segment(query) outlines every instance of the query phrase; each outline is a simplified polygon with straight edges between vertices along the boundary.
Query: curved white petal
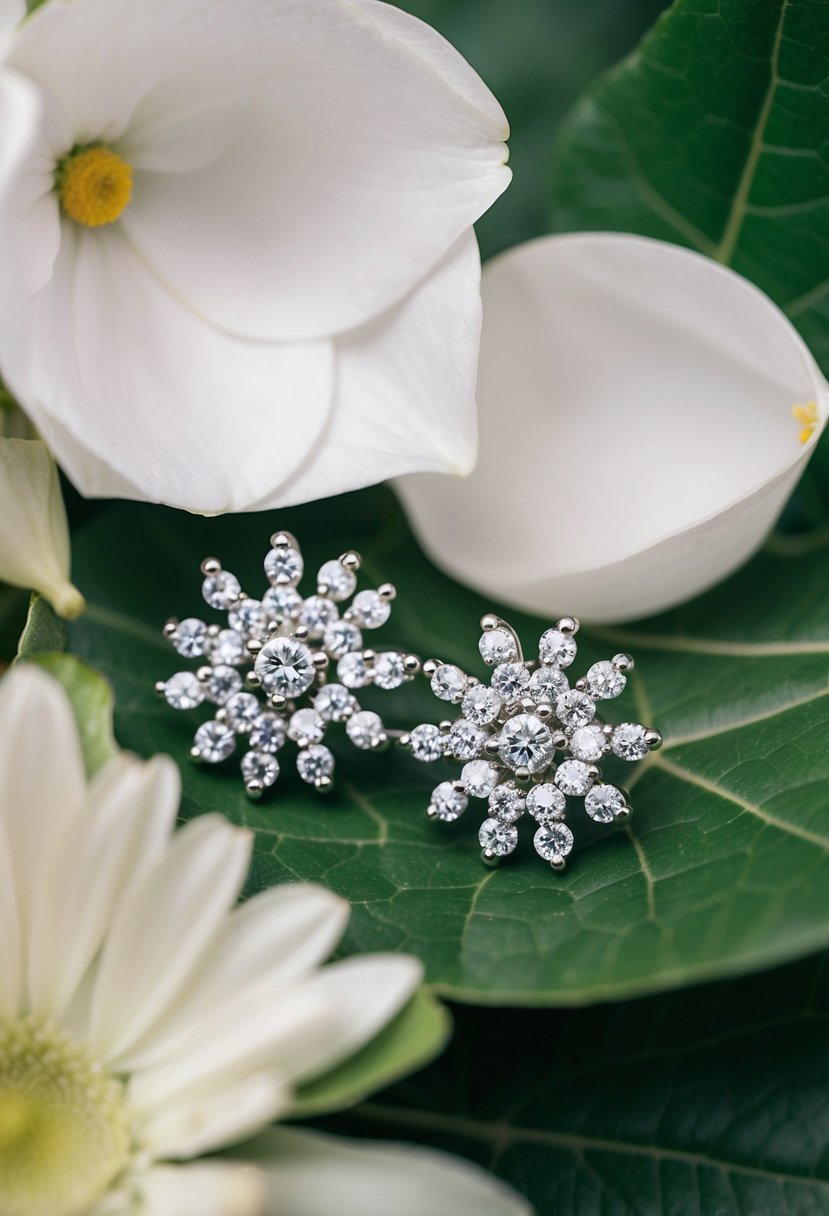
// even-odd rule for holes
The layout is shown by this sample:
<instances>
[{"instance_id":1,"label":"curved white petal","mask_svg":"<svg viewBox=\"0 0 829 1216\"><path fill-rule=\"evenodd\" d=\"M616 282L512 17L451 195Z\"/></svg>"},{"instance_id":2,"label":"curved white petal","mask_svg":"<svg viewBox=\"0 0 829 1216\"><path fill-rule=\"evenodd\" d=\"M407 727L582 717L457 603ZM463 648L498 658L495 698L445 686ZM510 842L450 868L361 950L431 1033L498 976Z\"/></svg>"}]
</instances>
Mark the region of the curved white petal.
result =
<instances>
[{"instance_id":1,"label":"curved white petal","mask_svg":"<svg viewBox=\"0 0 829 1216\"><path fill-rule=\"evenodd\" d=\"M0 52L3 48L5 40L8 36L24 18L26 14L26 0L0 0Z\"/></svg>"},{"instance_id":2,"label":"curved white petal","mask_svg":"<svg viewBox=\"0 0 829 1216\"><path fill-rule=\"evenodd\" d=\"M289 1110L290 1093L284 1078L278 1073L259 1071L209 1095L200 1095L177 1104L173 1102L162 1106L141 1129L140 1137L143 1148L162 1160L186 1159L225 1147L252 1135Z\"/></svg>"},{"instance_id":3,"label":"curved white petal","mask_svg":"<svg viewBox=\"0 0 829 1216\"><path fill-rule=\"evenodd\" d=\"M416 531L429 552L449 573L499 600L551 617L570 612L596 622L628 619L671 606L711 585L741 563L761 543L801 473L829 413L829 388L801 338L773 302L737 274L695 253L643 238L620 235L546 237L508 252L486 268L483 285L484 316L479 383L480 459L466 482L434 477L405 478L397 486ZM815 401L820 421L813 438L803 447L792 408Z\"/></svg>"},{"instance_id":4,"label":"curved white petal","mask_svg":"<svg viewBox=\"0 0 829 1216\"><path fill-rule=\"evenodd\" d=\"M141 1216L263 1216L265 1199L265 1181L262 1172L255 1166L238 1162L208 1161L184 1166L156 1166L142 1178L138 1187L142 1201Z\"/></svg>"},{"instance_id":5,"label":"curved white petal","mask_svg":"<svg viewBox=\"0 0 829 1216\"><path fill-rule=\"evenodd\" d=\"M22 984L21 961L21 928L18 916L16 883L11 852L4 824L0 818L0 1020L10 1020L18 1014Z\"/></svg>"},{"instance_id":6,"label":"curved white petal","mask_svg":"<svg viewBox=\"0 0 829 1216\"><path fill-rule=\"evenodd\" d=\"M67 617L77 617L84 608L84 598L70 580L70 546L68 526L56 467L45 444L37 440L14 439L0 436L0 578L9 583L39 591L50 601L58 613Z\"/></svg>"},{"instance_id":7,"label":"curved white petal","mask_svg":"<svg viewBox=\"0 0 829 1216\"><path fill-rule=\"evenodd\" d=\"M532 1207L508 1186L466 1160L414 1146L350 1140L313 1132L279 1128L265 1133L251 1145L251 1156L266 1174L268 1190L266 1216L319 1216L333 1212L340 1216L384 1216L392 1210L396 1216L422 1216L429 1212L439 1216L532 1216Z\"/></svg>"},{"instance_id":8,"label":"curved white petal","mask_svg":"<svg viewBox=\"0 0 829 1216\"><path fill-rule=\"evenodd\" d=\"M466 475L474 464L477 447L475 384L480 334L480 262L475 233L469 232L456 243L438 267L400 304L371 323L336 341L336 396L329 421L317 448L289 479L256 505L256 509L290 505L354 489L417 470Z\"/></svg>"}]
</instances>

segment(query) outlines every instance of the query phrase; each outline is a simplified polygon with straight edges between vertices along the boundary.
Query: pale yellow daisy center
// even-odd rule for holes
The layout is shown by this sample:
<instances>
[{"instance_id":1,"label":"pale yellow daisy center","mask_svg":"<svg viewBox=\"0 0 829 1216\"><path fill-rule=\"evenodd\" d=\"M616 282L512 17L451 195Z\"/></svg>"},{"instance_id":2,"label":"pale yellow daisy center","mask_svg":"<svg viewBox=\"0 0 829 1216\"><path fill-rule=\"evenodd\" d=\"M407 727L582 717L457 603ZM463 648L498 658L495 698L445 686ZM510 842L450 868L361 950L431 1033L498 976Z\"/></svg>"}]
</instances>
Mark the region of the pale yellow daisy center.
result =
<instances>
[{"instance_id":1,"label":"pale yellow daisy center","mask_svg":"<svg viewBox=\"0 0 829 1216\"><path fill-rule=\"evenodd\" d=\"M104 144L74 150L60 162L55 176L56 187L64 213L79 224L93 228L110 224L119 218L132 198L133 172L129 163Z\"/></svg>"}]
</instances>

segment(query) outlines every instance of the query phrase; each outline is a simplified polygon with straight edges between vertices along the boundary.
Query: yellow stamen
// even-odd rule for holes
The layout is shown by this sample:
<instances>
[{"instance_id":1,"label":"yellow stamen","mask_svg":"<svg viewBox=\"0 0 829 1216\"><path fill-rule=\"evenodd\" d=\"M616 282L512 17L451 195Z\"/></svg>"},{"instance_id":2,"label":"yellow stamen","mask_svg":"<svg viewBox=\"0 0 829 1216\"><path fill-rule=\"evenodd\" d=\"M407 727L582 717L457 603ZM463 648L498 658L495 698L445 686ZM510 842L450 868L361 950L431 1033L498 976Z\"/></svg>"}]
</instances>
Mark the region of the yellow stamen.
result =
<instances>
[{"instance_id":1,"label":"yellow stamen","mask_svg":"<svg viewBox=\"0 0 829 1216\"><path fill-rule=\"evenodd\" d=\"M56 186L64 212L72 219L85 226L93 228L112 223L119 218L131 200L133 176L132 167L115 152L102 145L75 150L61 162L56 175Z\"/></svg>"},{"instance_id":2,"label":"yellow stamen","mask_svg":"<svg viewBox=\"0 0 829 1216\"><path fill-rule=\"evenodd\" d=\"M816 402L810 402L805 405L795 405L792 409L793 416L801 425L800 440L801 444L806 444L809 440L818 426L820 421L818 413L818 408Z\"/></svg>"}]
</instances>

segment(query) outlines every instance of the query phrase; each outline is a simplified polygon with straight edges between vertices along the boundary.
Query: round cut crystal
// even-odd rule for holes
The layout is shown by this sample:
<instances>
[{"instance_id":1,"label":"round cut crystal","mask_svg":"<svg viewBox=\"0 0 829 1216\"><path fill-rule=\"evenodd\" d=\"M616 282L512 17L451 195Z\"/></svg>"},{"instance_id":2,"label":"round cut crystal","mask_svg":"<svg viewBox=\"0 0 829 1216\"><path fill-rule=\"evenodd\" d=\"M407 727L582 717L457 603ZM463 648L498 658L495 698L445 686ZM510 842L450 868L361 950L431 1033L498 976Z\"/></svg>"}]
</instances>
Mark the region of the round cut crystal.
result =
<instances>
[{"instance_id":1,"label":"round cut crystal","mask_svg":"<svg viewBox=\"0 0 829 1216\"><path fill-rule=\"evenodd\" d=\"M286 729L284 721L281 717L271 712L267 711L260 714L252 724L249 737L250 744L255 750L276 753L283 745L286 738Z\"/></svg>"},{"instance_id":2,"label":"round cut crystal","mask_svg":"<svg viewBox=\"0 0 829 1216\"><path fill-rule=\"evenodd\" d=\"M429 811L432 816L445 822L450 822L458 819L468 806L468 799L464 793L455 789L451 781L444 781L435 787L432 793Z\"/></svg>"},{"instance_id":3,"label":"round cut crystal","mask_svg":"<svg viewBox=\"0 0 829 1216\"><path fill-rule=\"evenodd\" d=\"M293 699L302 694L313 684L316 674L311 653L308 647L292 638L276 638L264 645L257 655L254 664L255 671L266 693Z\"/></svg>"},{"instance_id":4,"label":"round cut crystal","mask_svg":"<svg viewBox=\"0 0 829 1216\"><path fill-rule=\"evenodd\" d=\"M547 703L551 705L555 705L557 698L568 691L569 687L567 676L557 667L549 665L541 665L531 676L528 689L529 694L536 703Z\"/></svg>"},{"instance_id":5,"label":"round cut crystal","mask_svg":"<svg viewBox=\"0 0 829 1216\"><path fill-rule=\"evenodd\" d=\"M626 677L609 661L599 661L588 670L586 677L587 686L591 696L597 699L611 699L619 696L626 686Z\"/></svg>"},{"instance_id":6,"label":"round cut crystal","mask_svg":"<svg viewBox=\"0 0 829 1216\"><path fill-rule=\"evenodd\" d=\"M301 610L303 601L298 592L291 586L282 585L272 587L264 594L261 602L269 618L297 618Z\"/></svg>"},{"instance_id":7,"label":"round cut crystal","mask_svg":"<svg viewBox=\"0 0 829 1216\"><path fill-rule=\"evenodd\" d=\"M244 780L249 783L254 782L266 787L272 786L277 779L280 769L279 762L273 754L263 751L253 750L246 753L242 758L240 767Z\"/></svg>"},{"instance_id":8,"label":"round cut crystal","mask_svg":"<svg viewBox=\"0 0 829 1216\"><path fill-rule=\"evenodd\" d=\"M575 730L570 741L570 750L575 758L588 762L594 762L600 759L604 753L605 737L602 727L596 723L592 723Z\"/></svg>"},{"instance_id":9,"label":"round cut crystal","mask_svg":"<svg viewBox=\"0 0 829 1216\"><path fill-rule=\"evenodd\" d=\"M214 664L238 665L244 662L248 658L241 635L235 629L223 629L210 640L210 656Z\"/></svg>"},{"instance_id":10,"label":"round cut crystal","mask_svg":"<svg viewBox=\"0 0 829 1216\"><path fill-rule=\"evenodd\" d=\"M237 669L227 665L219 665L213 668L205 684L205 690L207 698L216 704L221 705L225 704L229 698L241 690L242 686L242 678Z\"/></svg>"},{"instance_id":11,"label":"round cut crystal","mask_svg":"<svg viewBox=\"0 0 829 1216\"><path fill-rule=\"evenodd\" d=\"M546 664L552 664L562 668L569 666L573 661L577 652L577 644L572 634L565 633L555 628L549 628L541 637L539 643L539 655L542 662Z\"/></svg>"},{"instance_id":12,"label":"round cut crystal","mask_svg":"<svg viewBox=\"0 0 829 1216\"><path fill-rule=\"evenodd\" d=\"M389 602L381 597L376 590L365 590L360 592L355 596L351 606L351 613L354 620L364 628L374 629L384 625L389 618L392 607Z\"/></svg>"},{"instance_id":13,"label":"round cut crystal","mask_svg":"<svg viewBox=\"0 0 829 1216\"><path fill-rule=\"evenodd\" d=\"M491 816L503 822L513 822L521 817L525 808L525 795L511 783L497 785L489 796L489 807Z\"/></svg>"},{"instance_id":14,"label":"round cut crystal","mask_svg":"<svg viewBox=\"0 0 829 1216\"><path fill-rule=\"evenodd\" d=\"M626 808L625 798L621 791L613 785L607 784L597 784L592 787L585 796L584 806L587 814L597 822L606 823L610 822Z\"/></svg>"},{"instance_id":15,"label":"round cut crystal","mask_svg":"<svg viewBox=\"0 0 829 1216\"><path fill-rule=\"evenodd\" d=\"M168 679L164 686L164 696L167 702L174 710L187 710L197 707L204 700L204 690L198 678L191 672L181 672L175 674Z\"/></svg>"},{"instance_id":16,"label":"round cut crystal","mask_svg":"<svg viewBox=\"0 0 829 1216\"><path fill-rule=\"evenodd\" d=\"M264 633L267 625L268 613L262 602L254 599L246 598L240 600L230 610L228 614L228 620L232 629L247 637L258 637Z\"/></svg>"},{"instance_id":17,"label":"round cut crystal","mask_svg":"<svg viewBox=\"0 0 829 1216\"><path fill-rule=\"evenodd\" d=\"M521 698L527 691L530 680L529 670L522 664L514 661L497 666L492 674L491 683L492 688L503 702L509 703Z\"/></svg>"},{"instance_id":18,"label":"round cut crystal","mask_svg":"<svg viewBox=\"0 0 829 1216\"><path fill-rule=\"evenodd\" d=\"M467 794L474 797L487 798L498 782L499 772L494 764L485 760L474 760L465 764L461 772L461 780Z\"/></svg>"},{"instance_id":19,"label":"round cut crystal","mask_svg":"<svg viewBox=\"0 0 829 1216\"><path fill-rule=\"evenodd\" d=\"M403 684L406 679L406 673L403 655L397 652L381 652L376 656L373 667L374 681L375 685L384 690L392 690Z\"/></svg>"},{"instance_id":20,"label":"round cut crystal","mask_svg":"<svg viewBox=\"0 0 829 1216\"><path fill-rule=\"evenodd\" d=\"M478 725L490 724L497 719L502 707L501 699L494 691L482 684L474 684L463 697L462 708L465 717Z\"/></svg>"},{"instance_id":21,"label":"round cut crystal","mask_svg":"<svg viewBox=\"0 0 829 1216\"><path fill-rule=\"evenodd\" d=\"M351 689L364 687L371 681L371 672L361 652L350 652L338 660L337 671L338 677L342 684Z\"/></svg>"},{"instance_id":22,"label":"round cut crystal","mask_svg":"<svg viewBox=\"0 0 829 1216\"><path fill-rule=\"evenodd\" d=\"M387 736L381 719L378 714L371 711L360 711L349 718L346 724L346 731L352 743L360 749L369 750L380 747L386 740Z\"/></svg>"},{"instance_id":23,"label":"round cut crystal","mask_svg":"<svg viewBox=\"0 0 829 1216\"><path fill-rule=\"evenodd\" d=\"M460 701L468 682L467 678L463 671L455 665L447 664L442 664L436 668L431 680L431 688L435 696L442 700L455 703Z\"/></svg>"},{"instance_id":24,"label":"round cut crystal","mask_svg":"<svg viewBox=\"0 0 829 1216\"><path fill-rule=\"evenodd\" d=\"M445 737L438 727L432 724L422 724L414 728L410 733L410 745L412 755L418 760L425 762L434 762L443 756L446 743Z\"/></svg>"},{"instance_id":25,"label":"round cut crystal","mask_svg":"<svg viewBox=\"0 0 829 1216\"><path fill-rule=\"evenodd\" d=\"M447 739L447 747L453 757L462 761L470 760L478 756L488 737L482 729L465 719L461 718L454 723Z\"/></svg>"},{"instance_id":26,"label":"round cut crystal","mask_svg":"<svg viewBox=\"0 0 829 1216\"><path fill-rule=\"evenodd\" d=\"M357 703L351 692L340 683L325 684L314 697L313 706L324 720L339 722L346 720L354 710Z\"/></svg>"},{"instance_id":27,"label":"round cut crystal","mask_svg":"<svg viewBox=\"0 0 829 1216\"><path fill-rule=\"evenodd\" d=\"M336 604L330 599L317 595L312 595L303 601L300 617L301 622L308 629L310 637L314 639L322 637L328 627L339 619L339 611Z\"/></svg>"},{"instance_id":28,"label":"round cut crystal","mask_svg":"<svg viewBox=\"0 0 829 1216\"><path fill-rule=\"evenodd\" d=\"M573 832L562 822L549 822L541 825L535 833L533 842L537 853L544 859L557 866L563 863L565 857L571 852L574 841Z\"/></svg>"},{"instance_id":29,"label":"round cut crystal","mask_svg":"<svg viewBox=\"0 0 829 1216\"><path fill-rule=\"evenodd\" d=\"M611 739L612 752L618 757L627 761L637 761L643 759L649 750L646 738L646 730L642 725L635 723L622 723L614 729Z\"/></svg>"},{"instance_id":30,"label":"round cut crystal","mask_svg":"<svg viewBox=\"0 0 829 1216\"><path fill-rule=\"evenodd\" d=\"M359 650L362 646L362 635L359 629L352 623L342 620L337 620L325 629L323 640L324 648L329 655L335 658L340 658L349 652Z\"/></svg>"},{"instance_id":31,"label":"round cut crystal","mask_svg":"<svg viewBox=\"0 0 829 1216\"><path fill-rule=\"evenodd\" d=\"M560 819L565 815L566 801L563 792L551 783L543 783L533 787L526 796L526 807L530 814L541 824Z\"/></svg>"},{"instance_id":32,"label":"round cut crystal","mask_svg":"<svg viewBox=\"0 0 829 1216\"><path fill-rule=\"evenodd\" d=\"M287 730L288 737L304 746L321 742L325 733L325 724L321 716L314 708L303 708L295 712L289 720Z\"/></svg>"},{"instance_id":33,"label":"round cut crystal","mask_svg":"<svg viewBox=\"0 0 829 1216\"><path fill-rule=\"evenodd\" d=\"M222 570L205 578L202 585L202 592L204 600L212 607L218 609L225 609L230 607L239 596L241 589L238 579L230 572Z\"/></svg>"},{"instance_id":34,"label":"round cut crystal","mask_svg":"<svg viewBox=\"0 0 829 1216\"><path fill-rule=\"evenodd\" d=\"M272 548L266 556L264 562L265 573L271 585L284 585L295 586L300 580L303 572L304 566L302 557L298 550L290 546Z\"/></svg>"},{"instance_id":35,"label":"round cut crystal","mask_svg":"<svg viewBox=\"0 0 829 1216\"><path fill-rule=\"evenodd\" d=\"M573 759L567 759L560 764L555 775L555 781L559 789L566 795L579 796L585 795L593 782L594 778L588 765L581 761Z\"/></svg>"},{"instance_id":36,"label":"round cut crystal","mask_svg":"<svg viewBox=\"0 0 829 1216\"><path fill-rule=\"evenodd\" d=\"M532 714L521 714L508 720L502 729L499 740L499 754L504 763L513 770L525 768L534 773L542 771L549 766L553 759L554 749L551 732L542 720Z\"/></svg>"},{"instance_id":37,"label":"round cut crystal","mask_svg":"<svg viewBox=\"0 0 829 1216\"><path fill-rule=\"evenodd\" d=\"M320 784L326 782L330 778L334 768L334 756L327 747L319 744L300 750L297 759L297 770L301 779L310 784Z\"/></svg>"},{"instance_id":38,"label":"round cut crystal","mask_svg":"<svg viewBox=\"0 0 829 1216\"><path fill-rule=\"evenodd\" d=\"M479 651L484 662L490 665L506 662L516 659L518 654L516 643L512 635L503 629L496 628L482 634L479 643Z\"/></svg>"},{"instance_id":39,"label":"round cut crystal","mask_svg":"<svg viewBox=\"0 0 829 1216\"><path fill-rule=\"evenodd\" d=\"M564 727L578 728L587 725L593 720L596 710L595 704L587 694L574 689L567 692L558 697L555 704L556 715Z\"/></svg>"},{"instance_id":40,"label":"round cut crystal","mask_svg":"<svg viewBox=\"0 0 829 1216\"><path fill-rule=\"evenodd\" d=\"M488 854L496 856L505 856L513 852L516 847L518 839L517 828L511 824L494 818L487 818L482 823L479 832L479 841L483 850Z\"/></svg>"},{"instance_id":41,"label":"round cut crystal","mask_svg":"<svg viewBox=\"0 0 829 1216\"><path fill-rule=\"evenodd\" d=\"M206 623L196 618L186 618L177 625L172 639L175 650L184 657L190 658L204 656L208 645L208 636Z\"/></svg>"},{"instance_id":42,"label":"round cut crystal","mask_svg":"<svg viewBox=\"0 0 829 1216\"><path fill-rule=\"evenodd\" d=\"M202 724L197 730L194 737L194 743L199 752L199 758L209 763L218 763L228 758L233 752L235 748L235 735L228 725L215 720L211 720Z\"/></svg>"},{"instance_id":43,"label":"round cut crystal","mask_svg":"<svg viewBox=\"0 0 829 1216\"><path fill-rule=\"evenodd\" d=\"M357 581L355 573L345 567L337 560L331 560L326 562L320 567L317 578L318 586L325 589L323 594L338 602L348 598L356 588Z\"/></svg>"},{"instance_id":44,"label":"round cut crystal","mask_svg":"<svg viewBox=\"0 0 829 1216\"><path fill-rule=\"evenodd\" d=\"M255 695L245 692L237 692L226 701L224 708L228 724L236 731L240 733L248 732L260 713L260 703Z\"/></svg>"}]
</instances>

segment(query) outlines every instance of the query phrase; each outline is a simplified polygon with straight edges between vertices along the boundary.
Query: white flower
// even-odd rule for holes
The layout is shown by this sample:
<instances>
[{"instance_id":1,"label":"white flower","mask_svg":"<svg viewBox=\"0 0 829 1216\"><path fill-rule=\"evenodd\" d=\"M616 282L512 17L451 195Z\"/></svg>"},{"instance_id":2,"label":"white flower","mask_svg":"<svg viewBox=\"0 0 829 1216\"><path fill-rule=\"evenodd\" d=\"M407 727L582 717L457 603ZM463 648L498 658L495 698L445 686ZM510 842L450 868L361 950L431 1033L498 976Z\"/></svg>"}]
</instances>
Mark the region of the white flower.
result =
<instances>
[{"instance_id":1,"label":"white flower","mask_svg":"<svg viewBox=\"0 0 829 1216\"><path fill-rule=\"evenodd\" d=\"M479 332L479 260L472 224L507 185L504 112L470 67L441 37L414 17L372 0L144 0L49 0L7 37L0 76L0 266L0 370L59 460L83 493L152 499L201 512L253 509L316 498L416 469L467 471L475 457L474 385Z\"/></svg>"},{"instance_id":2,"label":"white flower","mask_svg":"<svg viewBox=\"0 0 829 1216\"><path fill-rule=\"evenodd\" d=\"M72 618L79 615L84 606L83 597L70 581L70 547L67 521L56 468L46 447L41 441L0 437L0 578L9 583L41 592L61 615Z\"/></svg>"},{"instance_id":3,"label":"white flower","mask_svg":"<svg viewBox=\"0 0 829 1216\"><path fill-rule=\"evenodd\" d=\"M567 613L597 622L621 621L667 608L710 586L743 562L764 540L802 472L829 414L829 388L803 341L781 311L761 292L731 270L683 249L633 236L603 234L548 237L520 246L492 262L483 273L484 320L479 378L480 459L472 477L463 481L429 475L401 479L398 490L426 550L452 575L500 601L548 616Z\"/></svg>"},{"instance_id":4,"label":"white flower","mask_svg":"<svg viewBox=\"0 0 829 1216\"><path fill-rule=\"evenodd\" d=\"M178 770L166 757L145 763L121 753L89 783L84 776L78 733L69 703L59 685L34 666L18 668L0 684L0 1190L3 1216L74 1216L142 1212L152 1216L256 1216L270 1210L263 1171L238 1162L187 1162L252 1134L291 1108L293 1086L324 1073L374 1036L411 997L422 971L413 957L374 955L319 967L343 933L347 904L318 887L297 885L270 890L233 909L248 866L251 836L212 814L197 819L172 836L179 796Z\"/></svg>"}]
</instances>

